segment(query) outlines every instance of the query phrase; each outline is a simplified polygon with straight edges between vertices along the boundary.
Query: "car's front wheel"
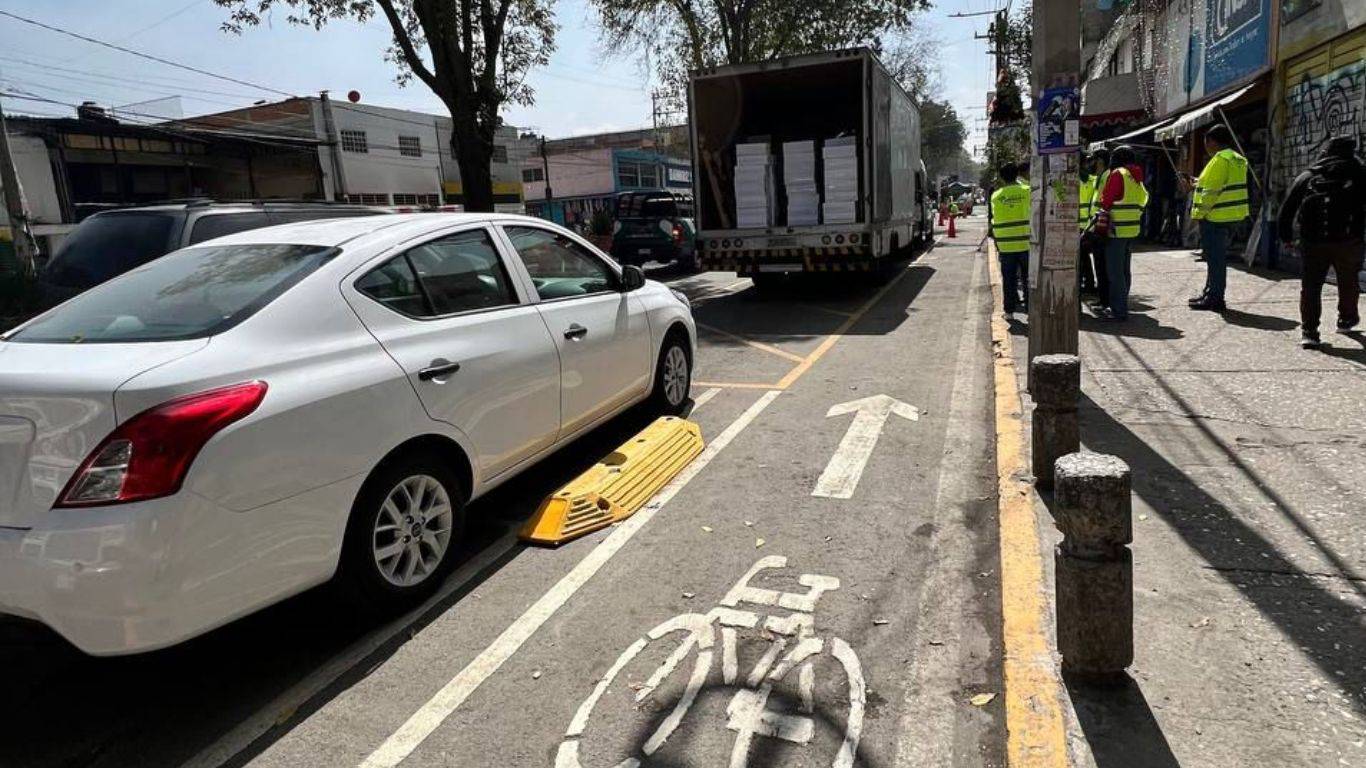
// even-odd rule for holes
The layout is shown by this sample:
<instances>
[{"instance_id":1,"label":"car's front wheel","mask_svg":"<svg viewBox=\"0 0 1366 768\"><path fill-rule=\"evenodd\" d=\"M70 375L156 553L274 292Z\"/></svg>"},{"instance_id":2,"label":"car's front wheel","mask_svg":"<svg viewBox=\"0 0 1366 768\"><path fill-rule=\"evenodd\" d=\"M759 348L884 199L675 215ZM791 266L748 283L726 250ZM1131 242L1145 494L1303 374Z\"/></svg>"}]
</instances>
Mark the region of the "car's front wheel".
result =
<instances>
[{"instance_id":1,"label":"car's front wheel","mask_svg":"<svg viewBox=\"0 0 1366 768\"><path fill-rule=\"evenodd\" d=\"M457 473L430 453L414 452L389 459L367 480L353 505L349 520L337 582L347 600L363 611L378 611L410 605L432 593L453 564L463 531L467 494Z\"/></svg>"},{"instance_id":2,"label":"car's front wheel","mask_svg":"<svg viewBox=\"0 0 1366 768\"><path fill-rule=\"evenodd\" d=\"M652 398L654 409L667 415L678 415L683 412L689 397L691 385L691 355L686 335L680 331L674 331L667 336L661 351L658 361Z\"/></svg>"}]
</instances>

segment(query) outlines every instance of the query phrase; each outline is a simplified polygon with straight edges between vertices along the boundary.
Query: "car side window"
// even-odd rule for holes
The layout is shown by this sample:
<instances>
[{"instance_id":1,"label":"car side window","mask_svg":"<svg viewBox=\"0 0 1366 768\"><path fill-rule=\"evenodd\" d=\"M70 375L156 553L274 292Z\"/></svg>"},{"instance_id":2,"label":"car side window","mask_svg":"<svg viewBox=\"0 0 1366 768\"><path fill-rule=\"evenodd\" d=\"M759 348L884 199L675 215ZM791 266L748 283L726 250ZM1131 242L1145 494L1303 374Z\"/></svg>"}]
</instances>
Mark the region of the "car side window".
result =
<instances>
[{"instance_id":1,"label":"car side window","mask_svg":"<svg viewBox=\"0 0 1366 768\"><path fill-rule=\"evenodd\" d=\"M426 243L409 250L406 254L437 316L493 308L518 303L500 256L486 230L479 229L459 233Z\"/></svg>"},{"instance_id":2,"label":"car side window","mask_svg":"<svg viewBox=\"0 0 1366 768\"><path fill-rule=\"evenodd\" d=\"M406 256L400 255L389 260L362 276L355 284L357 290L379 303L399 313L415 317L428 317L432 314Z\"/></svg>"},{"instance_id":3,"label":"car side window","mask_svg":"<svg viewBox=\"0 0 1366 768\"><path fill-rule=\"evenodd\" d=\"M605 263L568 237L548 230L532 227L504 227L505 231L531 277L541 299L548 300L581 296L615 290L618 280L614 271Z\"/></svg>"},{"instance_id":4,"label":"car side window","mask_svg":"<svg viewBox=\"0 0 1366 768\"><path fill-rule=\"evenodd\" d=\"M273 223L265 213L257 212L245 212L241 213L226 213L201 216L193 225L189 241L190 245L196 244L211 239L249 230L265 227Z\"/></svg>"}]
</instances>

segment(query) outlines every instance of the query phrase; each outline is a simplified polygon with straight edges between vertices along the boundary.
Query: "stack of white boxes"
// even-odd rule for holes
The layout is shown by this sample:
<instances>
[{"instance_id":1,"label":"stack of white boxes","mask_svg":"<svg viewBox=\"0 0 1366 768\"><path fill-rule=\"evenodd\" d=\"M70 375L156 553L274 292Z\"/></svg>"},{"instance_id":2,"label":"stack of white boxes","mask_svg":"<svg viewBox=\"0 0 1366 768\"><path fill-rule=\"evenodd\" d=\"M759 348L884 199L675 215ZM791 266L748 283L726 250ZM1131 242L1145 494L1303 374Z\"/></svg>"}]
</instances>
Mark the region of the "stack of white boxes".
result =
<instances>
[{"instance_id":1,"label":"stack of white boxes","mask_svg":"<svg viewBox=\"0 0 1366 768\"><path fill-rule=\"evenodd\" d=\"M783 177L787 200L787 226L817 225L820 221L820 194L816 179L816 141L787 141L782 145Z\"/></svg>"},{"instance_id":2,"label":"stack of white boxes","mask_svg":"<svg viewBox=\"0 0 1366 768\"><path fill-rule=\"evenodd\" d=\"M736 144L736 164L734 170L734 188L736 203L736 228L765 228L772 225L774 217L774 183L772 161L768 143L764 142Z\"/></svg>"},{"instance_id":3,"label":"stack of white boxes","mask_svg":"<svg viewBox=\"0 0 1366 768\"><path fill-rule=\"evenodd\" d=\"M857 218L858 176L856 139L852 136L824 140L822 151L824 166L824 201L822 207L822 221L826 224L855 223Z\"/></svg>"}]
</instances>

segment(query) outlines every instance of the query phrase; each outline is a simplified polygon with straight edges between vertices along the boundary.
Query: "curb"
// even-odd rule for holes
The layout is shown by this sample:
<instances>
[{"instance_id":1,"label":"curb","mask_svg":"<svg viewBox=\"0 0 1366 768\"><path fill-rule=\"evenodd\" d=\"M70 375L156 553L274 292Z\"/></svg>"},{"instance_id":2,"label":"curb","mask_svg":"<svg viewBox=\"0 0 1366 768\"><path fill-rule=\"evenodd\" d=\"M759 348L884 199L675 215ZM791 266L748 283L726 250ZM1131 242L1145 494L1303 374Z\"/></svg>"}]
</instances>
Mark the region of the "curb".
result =
<instances>
[{"instance_id":1,"label":"curb","mask_svg":"<svg viewBox=\"0 0 1366 768\"><path fill-rule=\"evenodd\" d=\"M1064 768L1068 765L1060 680L1046 629L1049 617L1043 573L1042 544L1038 536L1034 505L1034 491L1028 479L1030 467L1024 444L1024 414L1008 327L1002 310L1003 286L994 243L988 243L988 269L993 297L991 320L994 380L999 532L1001 570L1007 764L1013 768Z\"/></svg>"}]
</instances>

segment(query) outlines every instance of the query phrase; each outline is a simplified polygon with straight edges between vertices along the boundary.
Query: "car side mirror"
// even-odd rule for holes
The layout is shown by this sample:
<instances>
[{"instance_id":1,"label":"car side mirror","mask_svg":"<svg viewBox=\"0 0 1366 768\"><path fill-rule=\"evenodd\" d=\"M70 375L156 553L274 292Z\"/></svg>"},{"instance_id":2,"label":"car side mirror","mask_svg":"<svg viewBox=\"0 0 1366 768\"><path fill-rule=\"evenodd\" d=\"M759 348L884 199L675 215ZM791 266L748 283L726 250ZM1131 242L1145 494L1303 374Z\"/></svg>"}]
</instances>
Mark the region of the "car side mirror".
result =
<instances>
[{"instance_id":1,"label":"car side mirror","mask_svg":"<svg viewBox=\"0 0 1366 768\"><path fill-rule=\"evenodd\" d=\"M638 289L644 286L645 282L645 277L641 268L634 265L627 265L623 267L621 283L623 292L630 292Z\"/></svg>"}]
</instances>

